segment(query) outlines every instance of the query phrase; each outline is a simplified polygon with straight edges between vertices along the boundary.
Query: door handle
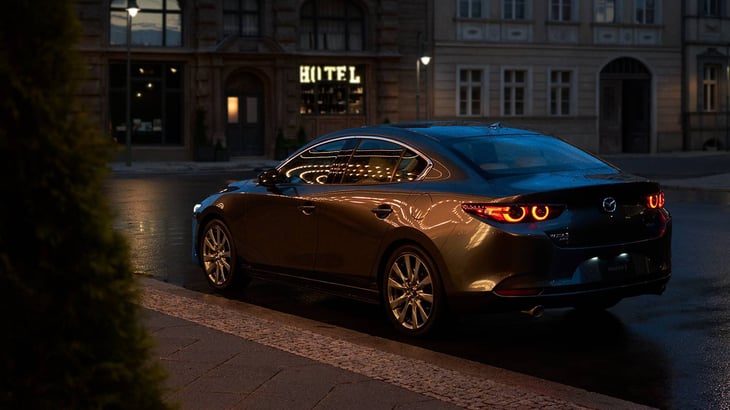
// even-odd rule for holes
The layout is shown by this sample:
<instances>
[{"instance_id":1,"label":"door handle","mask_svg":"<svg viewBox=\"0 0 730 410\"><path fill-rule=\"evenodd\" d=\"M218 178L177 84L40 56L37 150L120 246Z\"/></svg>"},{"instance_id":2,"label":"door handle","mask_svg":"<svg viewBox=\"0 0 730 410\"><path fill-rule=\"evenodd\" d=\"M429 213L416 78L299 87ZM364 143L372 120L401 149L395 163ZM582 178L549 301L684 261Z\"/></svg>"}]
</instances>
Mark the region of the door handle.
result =
<instances>
[{"instance_id":1,"label":"door handle","mask_svg":"<svg viewBox=\"0 0 730 410\"><path fill-rule=\"evenodd\" d=\"M381 205L376 208L371 209L371 213L372 212L380 219L384 219L390 215L393 211L393 209L389 206L391 205L384 204L386 205Z\"/></svg>"},{"instance_id":2,"label":"door handle","mask_svg":"<svg viewBox=\"0 0 730 410\"><path fill-rule=\"evenodd\" d=\"M315 206L313 205L301 205L297 207L304 215L311 215L313 214L315 210Z\"/></svg>"}]
</instances>

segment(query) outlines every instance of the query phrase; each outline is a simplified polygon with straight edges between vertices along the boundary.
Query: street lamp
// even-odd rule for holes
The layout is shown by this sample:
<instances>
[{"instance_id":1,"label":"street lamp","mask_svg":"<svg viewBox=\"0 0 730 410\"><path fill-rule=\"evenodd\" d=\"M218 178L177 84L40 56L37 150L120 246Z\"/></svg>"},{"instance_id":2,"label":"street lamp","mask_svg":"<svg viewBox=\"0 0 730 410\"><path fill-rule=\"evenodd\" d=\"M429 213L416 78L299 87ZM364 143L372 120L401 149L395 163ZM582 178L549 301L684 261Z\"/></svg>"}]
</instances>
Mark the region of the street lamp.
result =
<instances>
[{"instance_id":1,"label":"street lamp","mask_svg":"<svg viewBox=\"0 0 730 410\"><path fill-rule=\"evenodd\" d=\"M127 33L126 44L127 48L126 69L126 136L125 140L126 144L126 165L131 167L131 131L132 127L131 114L131 26L132 18L136 16L140 9L137 5L136 0L128 0L126 9L127 13Z\"/></svg>"}]
</instances>

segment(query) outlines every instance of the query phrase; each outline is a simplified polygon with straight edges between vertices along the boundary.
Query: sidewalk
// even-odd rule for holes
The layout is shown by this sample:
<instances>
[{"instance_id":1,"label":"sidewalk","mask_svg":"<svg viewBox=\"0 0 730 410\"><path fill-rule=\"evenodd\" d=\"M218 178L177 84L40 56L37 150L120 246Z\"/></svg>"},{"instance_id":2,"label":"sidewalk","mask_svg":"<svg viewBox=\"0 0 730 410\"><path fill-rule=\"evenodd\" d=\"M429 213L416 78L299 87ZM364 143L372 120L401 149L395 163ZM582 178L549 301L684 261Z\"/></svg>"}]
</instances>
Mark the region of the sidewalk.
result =
<instances>
[{"instance_id":1,"label":"sidewalk","mask_svg":"<svg viewBox=\"0 0 730 410\"><path fill-rule=\"evenodd\" d=\"M398 409L642 409L646 407L606 396L469 361L341 328L323 327L316 322L213 295L202 294L146 277L139 277L143 293L142 305L145 309L145 324L157 341L156 355L169 373L167 400L180 404L182 409L349 409L361 410Z\"/></svg>"}]
</instances>

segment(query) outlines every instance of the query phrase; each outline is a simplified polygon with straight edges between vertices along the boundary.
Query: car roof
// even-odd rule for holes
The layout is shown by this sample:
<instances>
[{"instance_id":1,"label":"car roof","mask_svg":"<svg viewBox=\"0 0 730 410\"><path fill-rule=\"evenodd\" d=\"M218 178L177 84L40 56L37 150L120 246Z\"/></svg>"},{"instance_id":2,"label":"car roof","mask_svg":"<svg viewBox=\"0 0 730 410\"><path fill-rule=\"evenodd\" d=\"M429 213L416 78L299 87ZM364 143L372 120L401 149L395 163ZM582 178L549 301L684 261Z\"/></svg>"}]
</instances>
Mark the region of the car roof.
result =
<instances>
[{"instance_id":1,"label":"car roof","mask_svg":"<svg viewBox=\"0 0 730 410\"><path fill-rule=\"evenodd\" d=\"M546 135L538 132L522 129L507 127L498 122L493 123L469 121L426 121L422 122L402 123L387 124L350 129L334 133L339 136L348 135L364 135L397 136L407 140L424 136L439 142L443 142L480 136L529 136Z\"/></svg>"}]
</instances>

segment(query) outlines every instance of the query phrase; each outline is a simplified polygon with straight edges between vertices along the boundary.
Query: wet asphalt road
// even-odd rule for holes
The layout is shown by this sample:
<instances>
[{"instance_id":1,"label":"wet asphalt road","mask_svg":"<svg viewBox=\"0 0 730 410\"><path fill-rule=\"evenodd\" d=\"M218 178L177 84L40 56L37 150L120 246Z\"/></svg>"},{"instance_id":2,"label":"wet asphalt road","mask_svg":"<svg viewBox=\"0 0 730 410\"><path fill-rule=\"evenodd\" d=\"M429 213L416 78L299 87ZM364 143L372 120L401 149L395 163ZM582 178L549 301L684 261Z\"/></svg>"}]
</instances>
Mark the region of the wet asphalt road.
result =
<instances>
[{"instance_id":1,"label":"wet asphalt road","mask_svg":"<svg viewBox=\"0 0 730 410\"><path fill-rule=\"evenodd\" d=\"M569 309L548 311L540 320L518 313L500 314L461 318L443 335L424 341L400 340L437 351L647 405L668 409L730 409L730 266L727 262L730 245L730 201L717 202L692 192L667 192L668 207L674 216L673 277L664 296L646 296L625 300L608 312L588 317ZM129 236L136 272L201 292L211 292L198 268L192 264L190 253L191 244L190 221L193 203L224 185L225 180L241 176L225 172L219 173L110 178L107 188L112 207L118 213L116 226ZM378 307L281 285L255 281L247 289L229 296L242 301L320 321L323 326L339 326L400 341L389 328Z\"/></svg>"}]
</instances>

